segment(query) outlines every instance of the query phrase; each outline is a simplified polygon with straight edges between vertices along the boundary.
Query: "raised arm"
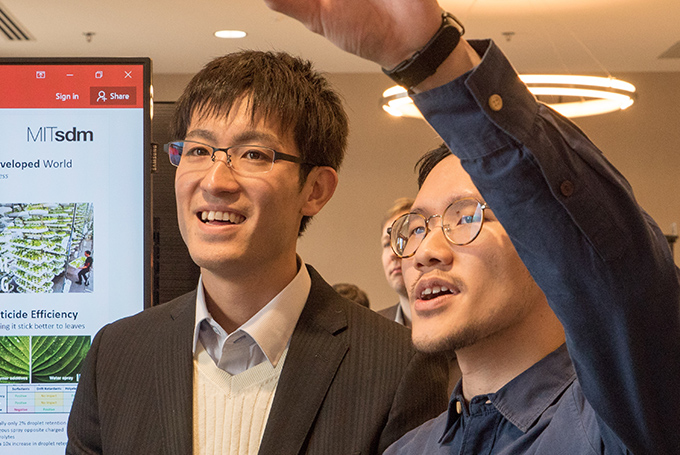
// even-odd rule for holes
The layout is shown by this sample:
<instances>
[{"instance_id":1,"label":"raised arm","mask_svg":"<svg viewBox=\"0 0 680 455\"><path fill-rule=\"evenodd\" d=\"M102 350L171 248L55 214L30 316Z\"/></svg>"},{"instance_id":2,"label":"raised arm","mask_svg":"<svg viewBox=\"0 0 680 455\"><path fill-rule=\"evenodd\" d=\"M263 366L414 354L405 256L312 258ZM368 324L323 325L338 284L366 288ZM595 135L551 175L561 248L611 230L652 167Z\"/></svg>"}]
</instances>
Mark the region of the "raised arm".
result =
<instances>
[{"instance_id":1,"label":"raised arm","mask_svg":"<svg viewBox=\"0 0 680 455\"><path fill-rule=\"evenodd\" d=\"M602 439L591 442L611 449L623 442L632 453L676 454L680 445L680 433L670 429L680 425L680 395L674 391L680 368L672 359L680 358L680 294L677 271L663 234L651 218L640 208L627 181L575 125L535 101L498 48L489 42L475 42L483 61L471 72L449 84L417 95L413 98L423 114L458 157L510 237L518 253L547 298L550 305L564 327L570 355L589 406L594 408Z\"/></svg>"}]
</instances>

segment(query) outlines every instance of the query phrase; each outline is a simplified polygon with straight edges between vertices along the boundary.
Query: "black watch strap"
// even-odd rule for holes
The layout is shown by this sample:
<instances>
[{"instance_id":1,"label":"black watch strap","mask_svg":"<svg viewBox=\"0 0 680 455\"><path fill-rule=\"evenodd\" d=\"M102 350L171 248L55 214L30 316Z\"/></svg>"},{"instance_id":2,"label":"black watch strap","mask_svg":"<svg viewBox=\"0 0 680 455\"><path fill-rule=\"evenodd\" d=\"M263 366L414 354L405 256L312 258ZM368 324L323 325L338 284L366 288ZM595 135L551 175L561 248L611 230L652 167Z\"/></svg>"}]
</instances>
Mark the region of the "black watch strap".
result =
<instances>
[{"instance_id":1,"label":"black watch strap","mask_svg":"<svg viewBox=\"0 0 680 455\"><path fill-rule=\"evenodd\" d=\"M384 73L397 83L405 88L410 89L416 86L436 72L437 68L442 64L458 44L465 30L461 23L450 13L444 12L442 15L442 24L436 33L425 46L411 57L397 65L394 69L390 70L382 69Z\"/></svg>"}]
</instances>

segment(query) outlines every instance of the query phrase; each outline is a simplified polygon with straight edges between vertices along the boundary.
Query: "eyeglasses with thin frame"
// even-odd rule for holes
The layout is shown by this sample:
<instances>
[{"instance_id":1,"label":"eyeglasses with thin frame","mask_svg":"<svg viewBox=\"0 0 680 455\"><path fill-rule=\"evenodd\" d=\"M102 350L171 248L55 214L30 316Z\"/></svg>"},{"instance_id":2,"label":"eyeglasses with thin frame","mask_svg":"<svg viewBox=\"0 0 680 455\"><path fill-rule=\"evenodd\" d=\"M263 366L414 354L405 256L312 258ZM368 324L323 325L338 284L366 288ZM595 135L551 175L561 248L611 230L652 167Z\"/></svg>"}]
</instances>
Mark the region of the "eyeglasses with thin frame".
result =
<instances>
[{"instance_id":1,"label":"eyeglasses with thin frame","mask_svg":"<svg viewBox=\"0 0 680 455\"><path fill-rule=\"evenodd\" d=\"M458 245L466 245L475 240L481 231L484 220L484 210L490 206L473 198L463 198L450 204L441 215L436 214L429 217L424 216L418 213L407 213L396 219L388 230L390 237L390 244L395 254L401 258L407 258L413 256L425 237L435 227L430 225L433 219L440 219L440 226L446 238L452 243Z\"/></svg>"},{"instance_id":2,"label":"eyeglasses with thin frame","mask_svg":"<svg viewBox=\"0 0 680 455\"><path fill-rule=\"evenodd\" d=\"M273 167L275 161L282 160L305 165L300 158L292 155L286 154L265 146L244 144L223 148L214 147L210 145L194 141L174 141L164 145L164 149L168 155L172 165L189 170L207 170L217 161L222 161L233 170L242 174L259 174L269 172ZM224 159L217 158L217 152L224 152Z\"/></svg>"}]
</instances>

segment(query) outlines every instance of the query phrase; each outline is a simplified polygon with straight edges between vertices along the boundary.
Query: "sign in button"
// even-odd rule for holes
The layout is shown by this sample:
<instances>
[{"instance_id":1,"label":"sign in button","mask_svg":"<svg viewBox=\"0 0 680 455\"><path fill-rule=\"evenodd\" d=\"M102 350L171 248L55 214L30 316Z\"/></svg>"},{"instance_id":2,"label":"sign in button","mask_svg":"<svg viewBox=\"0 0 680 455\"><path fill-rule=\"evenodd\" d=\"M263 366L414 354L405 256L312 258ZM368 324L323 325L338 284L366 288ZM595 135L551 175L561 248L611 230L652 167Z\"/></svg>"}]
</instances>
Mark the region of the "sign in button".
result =
<instances>
[{"instance_id":1,"label":"sign in button","mask_svg":"<svg viewBox=\"0 0 680 455\"><path fill-rule=\"evenodd\" d=\"M90 105L104 105L108 106L117 105L136 105L136 86L126 86L124 87L90 87Z\"/></svg>"}]
</instances>

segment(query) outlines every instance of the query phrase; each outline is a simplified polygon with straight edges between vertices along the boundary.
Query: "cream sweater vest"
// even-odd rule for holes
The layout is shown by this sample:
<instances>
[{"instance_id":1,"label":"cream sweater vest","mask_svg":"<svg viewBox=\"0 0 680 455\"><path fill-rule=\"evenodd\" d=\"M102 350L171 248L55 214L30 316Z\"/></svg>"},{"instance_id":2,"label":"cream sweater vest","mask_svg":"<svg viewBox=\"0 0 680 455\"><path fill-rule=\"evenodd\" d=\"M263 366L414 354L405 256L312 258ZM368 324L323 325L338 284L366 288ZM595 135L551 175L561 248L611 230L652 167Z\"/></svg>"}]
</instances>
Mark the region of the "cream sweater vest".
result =
<instances>
[{"instance_id":1,"label":"cream sweater vest","mask_svg":"<svg viewBox=\"0 0 680 455\"><path fill-rule=\"evenodd\" d=\"M275 368L267 361L236 375L232 375L218 368L205 350L200 345L199 351L194 360L193 446L193 454L257 455L282 368L287 352L287 348Z\"/></svg>"}]
</instances>

